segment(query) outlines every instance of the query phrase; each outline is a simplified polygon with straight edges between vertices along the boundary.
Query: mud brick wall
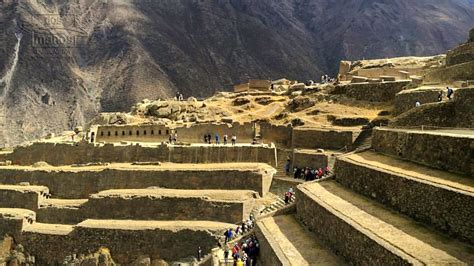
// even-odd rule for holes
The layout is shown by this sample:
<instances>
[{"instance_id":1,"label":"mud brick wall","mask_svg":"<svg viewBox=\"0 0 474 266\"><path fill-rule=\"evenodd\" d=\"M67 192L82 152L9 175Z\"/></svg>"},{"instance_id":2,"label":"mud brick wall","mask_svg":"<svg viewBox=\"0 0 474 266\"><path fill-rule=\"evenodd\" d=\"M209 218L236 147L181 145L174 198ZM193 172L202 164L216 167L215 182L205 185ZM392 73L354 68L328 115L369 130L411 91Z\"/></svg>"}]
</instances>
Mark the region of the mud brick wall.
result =
<instances>
[{"instance_id":1,"label":"mud brick wall","mask_svg":"<svg viewBox=\"0 0 474 266\"><path fill-rule=\"evenodd\" d=\"M342 131L330 130L307 128L294 128L293 133L292 140L293 148L316 149L320 148L325 149L340 149L346 146L351 146L353 139L353 131Z\"/></svg>"},{"instance_id":2,"label":"mud brick wall","mask_svg":"<svg viewBox=\"0 0 474 266\"><path fill-rule=\"evenodd\" d=\"M455 191L423 182L417 182L402 175L397 175L370 167L365 166L342 159L337 159L336 164L336 178L338 182L356 192L376 200L385 205L387 205L417 220L433 226L442 231L460 239L474 243L474 204L474 196L472 193Z\"/></svg>"},{"instance_id":3,"label":"mud brick wall","mask_svg":"<svg viewBox=\"0 0 474 266\"><path fill-rule=\"evenodd\" d=\"M298 198L296 202L297 213L297 217L307 229L313 232L327 245L337 254L343 257L346 261L350 261L354 264L359 265L411 265L408 261L391 252L376 241L368 237L367 235L360 232L352 224L345 221L343 217L331 212L327 209L319 204L299 186L298 185L297 190Z\"/></svg>"},{"instance_id":4,"label":"mud brick wall","mask_svg":"<svg viewBox=\"0 0 474 266\"><path fill-rule=\"evenodd\" d=\"M218 124L196 124L189 127L177 127L173 128L160 125L135 125L99 126L97 133L96 142L119 142L124 141L147 142L159 142L168 141L169 137L172 132L176 132L178 136L178 141L188 143L204 143L204 134L210 134L212 137L212 143L214 141L215 134L219 134L221 142L224 134L229 135L229 143L232 134L236 134L238 142L249 143L251 142L254 136L254 127L253 123L245 123L241 124L237 123L229 124L224 123Z\"/></svg>"},{"instance_id":5,"label":"mud brick wall","mask_svg":"<svg viewBox=\"0 0 474 266\"><path fill-rule=\"evenodd\" d=\"M44 161L51 165L66 165L80 163L103 162L133 162L137 161L141 162L156 161L182 163L206 163L237 162L263 162L271 165L275 165L275 149L271 147L258 145L252 146L238 146L234 147L228 146L172 146L160 145L157 147L144 147L139 145L115 146L111 144L107 144L102 146L95 146L92 144L81 144L77 145L46 143L35 143L29 146L21 147L16 148L13 153L0 156L0 160L11 160L14 164L25 165L31 165L39 161Z\"/></svg>"},{"instance_id":6,"label":"mud brick wall","mask_svg":"<svg viewBox=\"0 0 474 266\"><path fill-rule=\"evenodd\" d=\"M17 169L2 169L0 177L0 183L9 184L17 184L21 182L28 182L31 184L48 186L51 194L56 198L65 198L74 199L87 198L91 194L110 189L144 188L156 186L166 188L189 189L221 189L252 190L257 192L262 196L268 192L270 187L273 174L272 168L257 170L210 170L206 171L192 170L164 170L160 171L144 170L140 171L134 170L112 169L106 169L99 171L81 171L77 172L65 171L52 171L36 170L32 171Z\"/></svg>"},{"instance_id":7,"label":"mud brick wall","mask_svg":"<svg viewBox=\"0 0 474 266\"><path fill-rule=\"evenodd\" d=\"M472 147L474 147L474 137L455 137L447 135L440 135L418 132L413 132L397 131L386 129L377 129L373 131L372 147L378 152L394 156L434 168L453 172L473 176L473 170L471 166L473 165Z\"/></svg>"}]
</instances>

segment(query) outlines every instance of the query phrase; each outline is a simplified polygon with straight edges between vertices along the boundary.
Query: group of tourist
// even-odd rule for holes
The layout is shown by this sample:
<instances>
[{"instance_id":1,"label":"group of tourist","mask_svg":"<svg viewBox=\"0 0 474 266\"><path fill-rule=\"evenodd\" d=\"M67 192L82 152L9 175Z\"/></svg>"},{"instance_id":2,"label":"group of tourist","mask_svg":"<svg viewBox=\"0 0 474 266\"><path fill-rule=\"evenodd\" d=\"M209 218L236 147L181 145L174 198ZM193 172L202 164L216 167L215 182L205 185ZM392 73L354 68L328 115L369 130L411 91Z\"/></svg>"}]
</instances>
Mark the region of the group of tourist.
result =
<instances>
[{"instance_id":1,"label":"group of tourist","mask_svg":"<svg viewBox=\"0 0 474 266\"><path fill-rule=\"evenodd\" d=\"M306 167L304 168L294 167L293 172L294 178L297 179L303 179L306 181L308 181L320 179L330 174L331 173L330 168L328 165L327 167L323 168L317 168Z\"/></svg>"},{"instance_id":2,"label":"group of tourist","mask_svg":"<svg viewBox=\"0 0 474 266\"><path fill-rule=\"evenodd\" d=\"M332 83L333 83L337 80L334 78L332 78L330 77L326 74L322 76L321 79L321 84Z\"/></svg>"},{"instance_id":3,"label":"group of tourist","mask_svg":"<svg viewBox=\"0 0 474 266\"><path fill-rule=\"evenodd\" d=\"M446 95L448 100L451 100L453 95L454 91L450 86L446 87L447 91L447 93ZM443 100L443 92L441 91L438 92L437 100L438 102L442 102ZM415 107L418 107L422 105L421 101L417 100L415 102Z\"/></svg>"},{"instance_id":4,"label":"group of tourist","mask_svg":"<svg viewBox=\"0 0 474 266\"><path fill-rule=\"evenodd\" d=\"M236 243L230 248L226 244L224 251L224 259L226 266L228 262L229 256L231 254L233 259L235 266L252 266L257 265L257 257L259 253L259 249L260 247L258 241L255 236L251 236L247 238L242 240Z\"/></svg>"},{"instance_id":5,"label":"group of tourist","mask_svg":"<svg viewBox=\"0 0 474 266\"><path fill-rule=\"evenodd\" d=\"M184 99L184 97L182 93L178 92L177 91L175 98L175 100L179 101L183 101Z\"/></svg>"},{"instance_id":6,"label":"group of tourist","mask_svg":"<svg viewBox=\"0 0 474 266\"><path fill-rule=\"evenodd\" d=\"M169 135L169 139L168 139L170 144L176 144L177 142L178 137L177 132L173 132L175 133Z\"/></svg>"},{"instance_id":7,"label":"group of tourist","mask_svg":"<svg viewBox=\"0 0 474 266\"><path fill-rule=\"evenodd\" d=\"M212 144L212 138L210 134L205 134L204 137L204 143L208 144ZM220 137L218 133L216 133L214 138L215 140L215 144L219 145L220 143ZM237 136L234 134L233 136L232 134L231 141L232 145L235 145L237 140ZM226 145L227 145L228 141L228 136L229 135L225 134L223 136L223 144Z\"/></svg>"}]
</instances>

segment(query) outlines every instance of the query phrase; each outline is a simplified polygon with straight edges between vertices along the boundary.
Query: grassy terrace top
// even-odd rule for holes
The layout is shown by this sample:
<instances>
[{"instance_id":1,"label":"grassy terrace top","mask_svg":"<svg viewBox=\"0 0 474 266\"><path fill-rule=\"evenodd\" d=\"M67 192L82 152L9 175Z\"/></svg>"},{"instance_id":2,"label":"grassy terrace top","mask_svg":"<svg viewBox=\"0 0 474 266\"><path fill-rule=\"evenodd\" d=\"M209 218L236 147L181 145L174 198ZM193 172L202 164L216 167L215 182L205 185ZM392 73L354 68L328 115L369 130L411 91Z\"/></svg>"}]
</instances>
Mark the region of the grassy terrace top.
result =
<instances>
[{"instance_id":1,"label":"grassy terrace top","mask_svg":"<svg viewBox=\"0 0 474 266\"><path fill-rule=\"evenodd\" d=\"M110 190L102 191L96 194L91 195L91 198L117 197L124 198L148 197L159 198L164 197L187 198L207 198L219 200L245 200L251 198L256 198L258 194L255 192L247 190L193 190L173 189L155 188L150 189L124 189Z\"/></svg>"},{"instance_id":2,"label":"grassy terrace top","mask_svg":"<svg viewBox=\"0 0 474 266\"><path fill-rule=\"evenodd\" d=\"M32 171L60 171L71 172L94 171L100 171L108 169L128 171L227 171L257 171L274 169L270 166L263 163L222 163L200 164L187 164L167 163L163 163L160 165L134 165L130 163L112 163L107 165L97 165L73 166L69 165L65 166L53 166L49 165L41 166L22 166L16 165L0 166L0 170L4 169Z\"/></svg>"}]
</instances>

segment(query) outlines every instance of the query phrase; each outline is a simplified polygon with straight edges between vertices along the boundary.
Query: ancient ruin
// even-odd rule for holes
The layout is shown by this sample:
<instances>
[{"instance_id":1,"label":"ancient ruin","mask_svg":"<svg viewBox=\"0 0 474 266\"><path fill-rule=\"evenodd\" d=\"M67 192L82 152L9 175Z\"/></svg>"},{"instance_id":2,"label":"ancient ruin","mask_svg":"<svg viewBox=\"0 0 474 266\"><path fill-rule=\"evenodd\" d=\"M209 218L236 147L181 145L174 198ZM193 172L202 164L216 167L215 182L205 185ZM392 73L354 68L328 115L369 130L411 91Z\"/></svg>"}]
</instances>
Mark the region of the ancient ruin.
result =
<instances>
[{"instance_id":1,"label":"ancient ruin","mask_svg":"<svg viewBox=\"0 0 474 266\"><path fill-rule=\"evenodd\" d=\"M235 244L251 238L258 251L244 255L255 265L469 265L474 261L474 44L472 30L470 40L444 55L341 62L338 77L322 83L281 80L253 80L235 87L234 92L220 92L207 99L186 98L144 100L132 106L130 113L102 113L87 125L11 148L1 149L0 157L0 265L232 265L237 257L225 256L226 249L232 250ZM223 235L230 229L238 231L229 239Z\"/></svg>"}]
</instances>

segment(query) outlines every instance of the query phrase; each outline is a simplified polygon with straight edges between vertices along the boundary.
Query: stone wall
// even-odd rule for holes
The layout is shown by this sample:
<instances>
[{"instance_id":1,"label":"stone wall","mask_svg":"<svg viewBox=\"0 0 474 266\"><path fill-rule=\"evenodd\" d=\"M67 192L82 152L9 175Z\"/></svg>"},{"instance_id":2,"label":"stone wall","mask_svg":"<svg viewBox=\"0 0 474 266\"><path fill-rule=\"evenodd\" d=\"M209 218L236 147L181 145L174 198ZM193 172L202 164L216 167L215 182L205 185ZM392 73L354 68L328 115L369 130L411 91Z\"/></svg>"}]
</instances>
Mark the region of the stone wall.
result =
<instances>
[{"instance_id":1,"label":"stone wall","mask_svg":"<svg viewBox=\"0 0 474 266\"><path fill-rule=\"evenodd\" d=\"M214 143L215 134L218 134L222 143L224 134L229 135L229 142L232 135L235 134L237 137L237 141L243 143L250 143L254 137L254 123L246 123L242 124L236 123L231 124L223 123L219 124L195 124L188 127L166 127L162 125L113 125L99 126L97 132L96 142L106 142L106 143L126 141L143 142L159 142L168 141L170 134L176 132L178 137L178 142L191 143L204 143L204 135L210 134Z\"/></svg>"},{"instance_id":2,"label":"stone wall","mask_svg":"<svg viewBox=\"0 0 474 266\"><path fill-rule=\"evenodd\" d=\"M292 168L297 167L302 168L306 167L310 167L314 169L321 168L325 168L328 164L328 155L322 152L317 152L313 150L307 150L295 149L293 154L292 167Z\"/></svg>"},{"instance_id":3,"label":"stone wall","mask_svg":"<svg viewBox=\"0 0 474 266\"><path fill-rule=\"evenodd\" d=\"M83 217L95 219L125 219L136 220L201 220L216 221L232 223L240 223L249 217L251 206L245 206L252 205L252 200L244 201L218 200L193 197L174 197L170 196L157 198L150 196L134 196L133 198L113 197L102 197L92 196L87 203L82 206L80 211L84 213Z\"/></svg>"},{"instance_id":4,"label":"stone wall","mask_svg":"<svg viewBox=\"0 0 474 266\"><path fill-rule=\"evenodd\" d=\"M274 168L268 167L256 167L255 169L203 170L182 169L152 170L128 169L111 169L74 171L26 169L15 169L13 168L1 170L0 183L7 184L17 184L21 182L28 182L35 185L43 185L48 187L52 195L56 198L83 199L88 198L90 194L109 189L131 189L146 188L156 186L165 188L188 189L218 189L241 190L250 190L255 191L264 196L269 190L271 184Z\"/></svg>"},{"instance_id":5,"label":"stone wall","mask_svg":"<svg viewBox=\"0 0 474 266\"><path fill-rule=\"evenodd\" d=\"M455 107L454 102L437 102L435 103L430 103L424 104L416 108L413 108L403 113L392 120L389 124L392 126L406 127L409 126L416 126L420 127L421 125L425 126L444 127L456 127L455 112Z\"/></svg>"},{"instance_id":6,"label":"stone wall","mask_svg":"<svg viewBox=\"0 0 474 266\"><path fill-rule=\"evenodd\" d=\"M474 61L474 42L469 42L459 46L452 50L448 51L446 58L446 65L449 66L455 65L468 62L470 61Z\"/></svg>"},{"instance_id":7,"label":"stone wall","mask_svg":"<svg viewBox=\"0 0 474 266\"><path fill-rule=\"evenodd\" d=\"M370 83L356 83L344 85L345 89L345 92L348 97L354 98L358 100L364 101L379 102L385 102L394 100L396 94L401 91L410 84L411 81L394 81L392 82Z\"/></svg>"},{"instance_id":8,"label":"stone wall","mask_svg":"<svg viewBox=\"0 0 474 266\"><path fill-rule=\"evenodd\" d=\"M32 210L37 210L39 206L39 195L37 192L31 191L6 190L0 188L0 208L20 208Z\"/></svg>"},{"instance_id":9,"label":"stone wall","mask_svg":"<svg viewBox=\"0 0 474 266\"><path fill-rule=\"evenodd\" d=\"M282 250L279 245L273 237L271 232L267 230L262 222L257 222L254 231L260 245L260 248L258 260L261 265L274 265L276 266L291 265L291 263L284 254L285 251Z\"/></svg>"},{"instance_id":10,"label":"stone wall","mask_svg":"<svg viewBox=\"0 0 474 266\"><path fill-rule=\"evenodd\" d=\"M423 80L427 82L452 82L462 80L472 80L474 76L474 61L470 61L472 62L468 62L451 66L439 68L429 72L425 76L424 74Z\"/></svg>"},{"instance_id":11,"label":"stone wall","mask_svg":"<svg viewBox=\"0 0 474 266\"><path fill-rule=\"evenodd\" d=\"M411 67L413 68L405 67L396 68L390 67L375 67L377 68L360 69L358 70L354 73L353 74L357 76L361 76L369 78L378 78L381 76L393 76L397 78L398 79L405 79L409 78L409 75L421 75L426 71L421 67ZM402 72L408 72L408 76L405 74Z\"/></svg>"},{"instance_id":12,"label":"stone wall","mask_svg":"<svg viewBox=\"0 0 474 266\"><path fill-rule=\"evenodd\" d=\"M374 239L370 238L365 234L357 230L356 226L347 221L336 213L331 212L329 206L325 207L319 204L311 195L306 193L301 185L297 187L296 194L298 198L296 202L297 212L297 217L305 227L316 234L321 241L322 241L337 254L356 265L373 265L375 260L377 265L410 265L410 262L394 253L390 252L383 244Z\"/></svg>"},{"instance_id":13,"label":"stone wall","mask_svg":"<svg viewBox=\"0 0 474 266\"><path fill-rule=\"evenodd\" d=\"M110 144L100 145L96 145L85 143L81 143L77 145L46 143L35 143L28 146L22 146L15 148L14 153L4 154L0 156L0 160L11 160L14 164L23 165L31 165L39 161L44 161L51 165L67 165L80 163L107 162L146 162L155 161L181 163L213 163L236 162L260 162L275 165L275 148L266 145L230 146L214 146L210 145L194 146L175 146L159 145L155 147L150 147L138 145L116 145Z\"/></svg>"},{"instance_id":14,"label":"stone wall","mask_svg":"<svg viewBox=\"0 0 474 266\"><path fill-rule=\"evenodd\" d=\"M338 182L356 192L376 200L417 220L433 226L442 231L460 239L474 243L474 204L472 193L447 189L439 185L422 182L418 182L411 178L406 177L401 174L395 174L339 158L336 160L336 178Z\"/></svg>"},{"instance_id":15,"label":"stone wall","mask_svg":"<svg viewBox=\"0 0 474 266\"><path fill-rule=\"evenodd\" d=\"M3 238L7 234L11 236L15 239L19 239L21 235L22 229L24 225L28 223L26 218L35 219L35 212L25 209L14 209L10 208L4 209L0 208L0 236Z\"/></svg>"},{"instance_id":16,"label":"stone wall","mask_svg":"<svg viewBox=\"0 0 474 266\"><path fill-rule=\"evenodd\" d=\"M353 132L351 131L327 130L323 129L309 128L299 127L293 129L292 140L293 148L316 149L340 149L346 146L352 145L353 137Z\"/></svg>"},{"instance_id":17,"label":"stone wall","mask_svg":"<svg viewBox=\"0 0 474 266\"><path fill-rule=\"evenodd\" d=\"M454 100L447 102L424 104L419 107L410 110L398 116L390 122L391 125L404 127L409 126L422 126L449 127L472 128L474 127L474 88L470 87L468 88L463 88L455 90L454 95Z\"/></svg>"},{"instance_id":18,"label":"stone wall","mask_svg":"<svg viewBox=\"0 0 474 266\"><path fill-rule=\"evenodd\" d=\"M66 234L56 233L44 233L35 230L23 232L17 242L22 244L29 253L35 255L37 265L49 265L55 262L61 262L66 256L74 254L91 254L103 247L108 248L114 261L123 265L128 265L142 255L150 256L151 260L160 259L167 261L173 261L183 258L196 256L197 246L201 247L203 254L207 254L215 246L217 237L221 237L225 229L233 226L231 224L219 223L212 227L201 226L194 228L187 226L161 226L161 222L139 221L113 221L109 220L102 222L95 220L88 220L76 226L71 232ZM110 225L103 224L106 222L110 223ZM208 224L213 222L204 222Z\"/></svg>"},{"instance_id":19,"label":"stone wall","mask_svg":"<svg viewBox=\"0 0 474 266\"><path fill-rule=\"evenodd\" d=\"M474 87L470 87L472 88L467 88L457 89L454 94L455 108L455 118L457 127L470 128L474 128Z\"/></svg>"},{"instance_id":20,"label":"stone wall","mask_svg":"<svg viewBox=\"0 0 474 266\"><path fill-rule=\"evenodd\" d=\"M268 123L260 123L260 133L265 143L275 143L276 146L280 147L284 147L288 148L291 147L291 143L292 135L293 128L290 126L281 126L275 125Z\"/></svg>"},{"instance_id":21,"label":"stone wall","mask_svg":"<svg viewBox=\"0 0 474 266\"><path fill-rule=\"evenodd\" d=\"M464 136L436 133L417 131L411 131L393 130L387 128L385 129L377 129L373 130L372 145L375 151L390 155L431 167L439 169L472 176L474 172L471 166L474 163L471 151L474 146L474 136Z\"/></svg>"},{"instance_id":22,"label":"stone wall","mask_svg":"<svg viewBox=\"0 0 474 266\"><path fill-rule=\"evenodd\" d=\"M425 89L421 89L405 90L400 92L396 94L395 99L395 107L394 111L395 115L397 115L409 110L415 107L415 102L418 101L422 104L437 102L439 93L444 90L440 88L427 88Z\"/></svg>"}]
</instances>

